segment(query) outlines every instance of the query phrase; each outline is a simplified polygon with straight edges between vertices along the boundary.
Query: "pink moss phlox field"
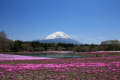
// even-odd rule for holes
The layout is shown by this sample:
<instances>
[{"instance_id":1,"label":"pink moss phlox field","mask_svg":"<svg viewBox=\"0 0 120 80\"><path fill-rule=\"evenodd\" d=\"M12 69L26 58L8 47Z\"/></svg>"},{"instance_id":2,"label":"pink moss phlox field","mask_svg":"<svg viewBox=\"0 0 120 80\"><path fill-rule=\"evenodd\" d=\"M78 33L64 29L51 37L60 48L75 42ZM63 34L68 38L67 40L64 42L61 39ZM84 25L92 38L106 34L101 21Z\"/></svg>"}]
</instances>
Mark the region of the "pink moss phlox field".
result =
<instances>
[{"instance_id":1,"label":"pink moss phlox field","mask_svg":"<svg viewBox=\"0 0 120 80\"><path fill-rule=\"evenodd\" d=\"M34 60L47 59L54 59L52 58L42 57L38 57L26 56L17 55L7 54L0 54L0 61L1 61L5 60L3 61L8 60Z\"/></svg>"},{"instance_id":2,"label":"pink moss phlox field","mask_svg":"<svg viewBox=\"0 0 120 80\"><path fill-rule=\"evenodd\" d=\"M7 55L1 54L0 57L1 62L3 61L2 65L1 63L0 66L0 80L120 80L120 56L116 57L104 57L80 58L70 58L66 59L64 58L60 59L56 58L57 59L49 58L45 58L31 57L15 55L11 55L5 54ZM15 61L17 63L11 64L5 64L3 63L7 61L5 60L15 60L10 62L14 62ZM19 63L22 59L23 61L20 63ZM27 62L24 61L28 60L27 61ZM20 61L18 61L19 59ZM32 61L29 61L30 60Z\"/></svg>"},{"instance_id":3,"label":"pink moss phlox field","mask_svg":"<svg viewBox=\"0 0 120 80\"><path fill-rule=\"evenodd\" d=\"M120 57L108 57L104 58L100 58L96 61L89 61L91 60L95 60L98 58L80 58L62 59L56 59L44 60L44 63L36 63L29 64L31 63L12 64L0 64L0 74L1 80L34 80L120 80L120 61L114 61L116 59L120 59ZM87 62L82 62L85 60L90 60ZM111 58L113 61L109 61Z\"/></svg>"},{"instance_id":4,"label":"pink moss phlox field","mask_svg":"<svg viewBox=\"0 0 120 80\"><path fill-rule=\"evenodd\" d=\"M118 51L97 51L93 52L89 52L87 53L96 54L115 54L113 53L117 54L120 54L120 52Z\"/></svg>"},{"instance_id":5,"label":"pink moss phlox field","mask_svg":"<svg viewBox=\"0 0 120 80\"><path fill-rule=\"evenodd\" d=\"M97 67L95 68L100 67L107 67L114 66L119 68L120 66L120 62L111 62L107 63L97 62L92 63L92 62L87 63L75 62L77 63L67 64L54 64L56 63L52 64L18 64L12 65L0 64L0 68L2 68L6 70L7 71L13 71L18 70L16 71L20 70L21 72L21 70L32 69L34 70L46 68L60 68L75 67L80 67L78 68L82 67L80 68L85 67L83 68L88 67L95 67L93 68ZM116 71L116 69L111 69L112 71Z\"/></svg>"}]
</instances>

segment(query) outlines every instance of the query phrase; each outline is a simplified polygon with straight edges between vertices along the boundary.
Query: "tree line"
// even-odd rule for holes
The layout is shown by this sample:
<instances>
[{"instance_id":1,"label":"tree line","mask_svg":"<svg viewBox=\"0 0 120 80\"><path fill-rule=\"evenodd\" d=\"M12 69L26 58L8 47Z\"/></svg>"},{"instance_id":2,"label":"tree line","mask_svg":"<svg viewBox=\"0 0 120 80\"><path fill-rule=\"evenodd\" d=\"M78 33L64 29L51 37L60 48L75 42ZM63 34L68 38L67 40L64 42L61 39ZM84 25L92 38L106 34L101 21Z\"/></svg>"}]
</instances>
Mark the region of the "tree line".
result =
<instances>
[{"instance_id":1,"label":"tree line","mask_svg":"<svg viewBox=\"0 0 120 80\"><path fill-rule=\"evenodd\" d=\"M78 45L72 44L56 43L41 43L38 41L27 41L15 40L15 41L8 39L6 34L4 33L6 32L1 31L0 34L0 52L13 52L28 51L32 51L30 52L35 51L44 51L51 50L55 50L62 51L60 50L69 51L79 51L83 52L94 51L119 51L120 49L120 44L99 44L101 45L95 44L86 44Z\"/></svg>"}]
</instances>

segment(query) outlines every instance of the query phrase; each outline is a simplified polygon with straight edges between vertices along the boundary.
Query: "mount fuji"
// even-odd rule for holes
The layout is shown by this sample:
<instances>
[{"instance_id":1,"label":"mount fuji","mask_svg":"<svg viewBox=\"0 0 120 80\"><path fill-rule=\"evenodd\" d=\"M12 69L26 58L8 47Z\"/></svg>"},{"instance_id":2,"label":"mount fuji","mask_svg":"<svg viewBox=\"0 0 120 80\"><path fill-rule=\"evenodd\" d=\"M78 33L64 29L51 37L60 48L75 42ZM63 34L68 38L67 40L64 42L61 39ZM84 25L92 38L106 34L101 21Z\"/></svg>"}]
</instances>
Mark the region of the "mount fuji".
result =
<instances>
[{"instance_id":1,"label":"mount fuji","mask_svg":"<svg viewBox=\"0 0 120 80\"><path fill-rule=\"evenodd\" d=\"M53 33L47 36L47 37L40 40L38 40L42 43L60 43L73 44L83 44L71 38L72 37L68 35L63 32L56 32L54 33Z\"/></svg>"}]
</instances>

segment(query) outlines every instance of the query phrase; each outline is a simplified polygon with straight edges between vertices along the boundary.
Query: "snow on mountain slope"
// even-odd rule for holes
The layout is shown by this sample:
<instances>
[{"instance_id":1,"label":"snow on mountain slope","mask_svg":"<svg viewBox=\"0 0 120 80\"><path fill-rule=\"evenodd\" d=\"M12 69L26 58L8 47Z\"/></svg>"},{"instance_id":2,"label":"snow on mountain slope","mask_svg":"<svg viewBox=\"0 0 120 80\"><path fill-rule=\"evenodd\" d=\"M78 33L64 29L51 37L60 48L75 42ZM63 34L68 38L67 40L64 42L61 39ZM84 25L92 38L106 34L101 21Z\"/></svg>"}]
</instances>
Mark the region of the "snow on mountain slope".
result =
<instances>
[{"instance_id":1,"label":"snow on mountain slope","mask_svg":"<svg viewBox=\"0 0 120 80\"><path fill-rule=\"evenodd\" d=\"M63 32L56 32L54 33L53 33L45 38L46 39L53 39L60 38L71 39L71 37Z\"/></svg>"},{"instance_id":2,"label":"snow on mountain slope","mask_svg":"<svg viewBox=\"0 0 120 80\"><path fill-rule=\"evenodd\" d=\"M73 44L83 44L79 42L75 40L74 40L68 35L63 32L56 32L51 34L50 35L43 39L39 40L41 43L60 43Z\"/></svg>"}]
</instances>

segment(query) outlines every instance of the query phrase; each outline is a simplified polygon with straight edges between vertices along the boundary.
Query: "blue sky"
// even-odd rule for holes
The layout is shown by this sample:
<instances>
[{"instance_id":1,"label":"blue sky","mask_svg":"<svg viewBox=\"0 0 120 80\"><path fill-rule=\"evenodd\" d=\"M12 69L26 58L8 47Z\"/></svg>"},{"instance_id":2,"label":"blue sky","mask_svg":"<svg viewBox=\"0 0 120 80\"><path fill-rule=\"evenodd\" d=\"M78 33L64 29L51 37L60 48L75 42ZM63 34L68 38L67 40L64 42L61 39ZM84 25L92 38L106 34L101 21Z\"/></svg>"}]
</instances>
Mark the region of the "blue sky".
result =
<instances>
[{"instance_id":1,"label":"blue sky","mask_svg":"<svg viewBox=\"0 0 120 80\"><path fill-rule=\"evenodd\" d=\"M70 35L75 39L81 42L86 43L100 43L101 41L108 40L112 40L116 39L120 40L120 0L0 0L0 31L2 30L6 32L8 36L8 38L15 40L25 40L23 41L30 40L37 40L41 38L45 37L50 34L57 31L61 31L66 33L66 34Z\"/></svg>"}]
</instances>

